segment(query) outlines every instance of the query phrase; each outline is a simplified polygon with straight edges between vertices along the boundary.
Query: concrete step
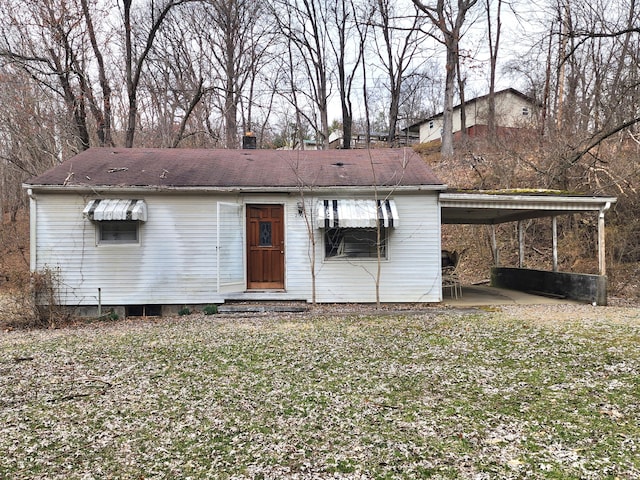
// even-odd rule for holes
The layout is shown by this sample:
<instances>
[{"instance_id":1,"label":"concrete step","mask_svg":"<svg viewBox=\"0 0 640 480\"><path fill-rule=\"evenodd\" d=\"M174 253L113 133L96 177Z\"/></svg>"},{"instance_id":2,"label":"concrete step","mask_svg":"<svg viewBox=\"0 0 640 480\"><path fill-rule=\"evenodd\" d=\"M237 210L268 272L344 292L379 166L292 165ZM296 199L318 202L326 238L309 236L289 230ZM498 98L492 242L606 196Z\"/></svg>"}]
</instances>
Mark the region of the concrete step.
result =
<instances>
[{"instance_id":1,"label":"concrete step","mask_svg":"<svg viewBox=\"0 0 640 480\"><path fill-rule=\"evenodd\" d=\"M301 313L309 310L309 306L305 303L284 303L280 302L276 303L264 302L255 303L257 302L248 303L241 302L237 303L226 303L218 306L218 313L267 313L271 312L288 313Z\"/></svg>"}]
</instances>

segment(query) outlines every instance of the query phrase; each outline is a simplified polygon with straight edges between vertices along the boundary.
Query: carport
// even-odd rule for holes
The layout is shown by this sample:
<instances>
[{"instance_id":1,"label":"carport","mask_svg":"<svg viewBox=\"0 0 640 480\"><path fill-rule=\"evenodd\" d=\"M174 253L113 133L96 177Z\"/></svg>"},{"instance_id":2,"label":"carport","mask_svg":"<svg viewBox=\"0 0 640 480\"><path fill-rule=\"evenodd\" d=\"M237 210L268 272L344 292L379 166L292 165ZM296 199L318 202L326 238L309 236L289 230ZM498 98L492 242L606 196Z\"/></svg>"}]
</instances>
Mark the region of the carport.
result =
<instances>
[{"instance_id":1,"label":"carport","mask_svg":"<svg viewBox=\"0 0 640 480\"><path fill-rule=\"evenodd\" d=\"M605 254L605 214L617 199L612 197L561 194L555 191L540 190L498 190L494 191L447 191L440 194L441 224L457 224L494 225L516 221L518 226L519 264L517 268L500 267L499 252L494 228L492 228L492 246L496 263L491 272L491 286L570 299L603 305L607 303L606 259ZM558 272L557 216L591 212L597 215L597 243L598 275ZM552 271L534 270L524 268L524 220L552 217Z\"/></svg>"}]
</instances>

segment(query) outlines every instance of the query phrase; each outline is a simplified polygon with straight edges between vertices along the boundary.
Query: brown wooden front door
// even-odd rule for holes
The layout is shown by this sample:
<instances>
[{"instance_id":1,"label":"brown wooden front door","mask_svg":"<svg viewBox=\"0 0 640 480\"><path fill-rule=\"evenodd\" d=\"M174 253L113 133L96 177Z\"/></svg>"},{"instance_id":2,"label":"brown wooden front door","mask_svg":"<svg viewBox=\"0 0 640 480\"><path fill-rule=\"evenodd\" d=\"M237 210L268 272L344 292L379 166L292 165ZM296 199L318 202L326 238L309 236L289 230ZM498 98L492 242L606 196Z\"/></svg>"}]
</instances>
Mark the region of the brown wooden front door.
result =
<instances>
[{"instance_id":1,"label":"brown wooden front door","mask_svg":"<svg viewBox=\"0 0 640 480\"><path fill-rule=\"evenodd\" d=\"M284 289L284 210L282 205L247 205L247 248L248 256L247 267L248 289Z\"/></svg>"}]
</instances>

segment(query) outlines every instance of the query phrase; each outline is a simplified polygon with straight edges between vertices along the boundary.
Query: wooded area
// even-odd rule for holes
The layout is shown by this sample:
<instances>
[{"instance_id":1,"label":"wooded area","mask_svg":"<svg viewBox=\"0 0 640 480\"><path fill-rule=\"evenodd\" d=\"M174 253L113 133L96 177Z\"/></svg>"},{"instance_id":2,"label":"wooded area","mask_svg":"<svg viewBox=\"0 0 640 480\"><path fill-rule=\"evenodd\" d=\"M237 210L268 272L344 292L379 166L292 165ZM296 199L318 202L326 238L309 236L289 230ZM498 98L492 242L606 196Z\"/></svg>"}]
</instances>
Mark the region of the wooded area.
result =
<instances>
[{"instance_id":1,"label":"wooded area","mask_svg":"<svg viewBox=\"0 0 640 480\"><path fill-rule=\"evenodd\" d=\"M260 148L292 147L310 140L327 148L331 131L342 129L345 149L354 133L385 132L390 144L395 144L400 129L437 112L445 112L441 154L472 172L464 187L485 188L527 186L619 196L612 224L615 260L630 262L640 261L639 183L640 123L640 11L635 0L594 1L546 0L535 1L477 0L266 0L0 0L0 139L0 208L10 222L27 203L20 183L90 146L239 148L244 132L254 132ZM470 98L514 86L539 102L537 133L511 144L495 136L495 119L489 114L487 142L454 141L450 126L453 106Z\"/></svg>"}]
</instances>

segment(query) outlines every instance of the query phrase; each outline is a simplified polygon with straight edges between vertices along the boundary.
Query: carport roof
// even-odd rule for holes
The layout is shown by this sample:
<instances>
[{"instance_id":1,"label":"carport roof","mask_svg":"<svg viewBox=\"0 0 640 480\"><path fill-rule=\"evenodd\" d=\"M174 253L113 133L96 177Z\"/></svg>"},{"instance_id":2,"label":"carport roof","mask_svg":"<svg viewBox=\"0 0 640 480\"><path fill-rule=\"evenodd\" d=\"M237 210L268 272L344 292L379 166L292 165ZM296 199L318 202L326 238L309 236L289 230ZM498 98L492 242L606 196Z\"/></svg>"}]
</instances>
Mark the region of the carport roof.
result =
<instances>
[{"instance_id":1,"label":"carport roof","mask_svg":"<svg viewBox=\"0 0 640 480\"><path fill-rule=\"evenodd\" d=\"M440 194L441 214L441 224L495 224L537 218L592 211L604 211L617 201L616 197L592 196L572 194L564 194L558 191L540 190L506 190L484 191L458 191L444 191Z\"/></svg>"}]
</instances>

